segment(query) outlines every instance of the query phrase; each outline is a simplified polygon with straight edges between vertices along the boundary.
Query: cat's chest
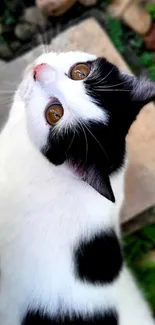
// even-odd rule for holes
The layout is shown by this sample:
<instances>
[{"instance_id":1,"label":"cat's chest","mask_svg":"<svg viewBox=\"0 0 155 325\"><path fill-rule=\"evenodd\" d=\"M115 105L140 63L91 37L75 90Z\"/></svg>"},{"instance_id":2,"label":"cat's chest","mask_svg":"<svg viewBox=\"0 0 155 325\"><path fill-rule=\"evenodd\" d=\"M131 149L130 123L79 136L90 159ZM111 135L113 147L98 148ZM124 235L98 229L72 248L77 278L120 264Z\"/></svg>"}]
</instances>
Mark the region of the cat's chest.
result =
<instances>
[{"instance_id":1,"label":"cat's chest","mask_svg":"<svg viewBox=\"0 0 155 325\"><path fill-rule=\"evenodd\" d=\"M60 314L60 312L67 314L73 312L83 314L87 311L105 310L116 305L116 293L117 287L115 283L122 269L122 256L118 238L112 233L106 234L102 231L100 235L96 235L93 239L88 240L87 238L79 237L79 240L71 243L68 239L67 244L64 239L60 238L56 242L53 238L47 240L44 236L40 240L32 241L32 233L27 239L27 249L22 234L17 246L12 247L9 254L6 256L11 263L7 265L6 271L11 289L16 287L16 294L18 301L20 297L22 303L31 311L38 310L40 311L45 310L52 320L54 314ZM105 317L103 313L103 319L106 325L107 325ZM112 317L112 324L116 324L114 319Z\"/></svg>"},{"instance_id":2,"label":"cat's chest","mask_svg":"<svg viewBox=\"0 0 155 325\"><path fill-rule=\"evenodd\" d=\"M31 305L34 309L36 302L38 308L42 306L53 312L63 305L66 309L69 308L73 309L78 305L80 310L86 307L86 302L88 310L94 303L94 308L101 306L101 299L95 284L100 284L111 283L118 275L122 266L122 257L118 238L113 231L111 215L102 210L99 201L97 206L92 200L85 204L80 192L75 200L74 194L72 198L66 196L55 202L56 198L54 196L50 201L48 196L50 192L44 192L44 200L42 200L41 190L35 189L35 193L33 193L34 200L28 195L21 195L20 200L12 199L9 208L7 208L7 202L2 204L4 208L3 222L1 218L0 250L1 250L1 269L5 272L10 288L16 288L16 296L26 304ZM101 290L101 294L106 297L107 305L112 293L106 288L104 294ZM115 258L110 258L112 253Z\"/></svg>"},{"instance_id":3,"label":"cat's chest","mask_svg":"<svg viewBox=\"0 0 155 325\"><path fill-rule=\"evenodd\" d=\"M40 310L45 309L49 315L59 313L61 309L66 312L74 311L83 313L87 310L94 310L103 309L103 300L105 309L112 305L115 305L116 295L116 288L113 284L118 277L122 267L122 257L119 242L117 238L113 232L106 233L106 231L96 232L92 238L79 232L77 237L74 227L72 235L69 229L64 233L63 224L59 226L59 232L57 228L47 227L46 222L40 222L38 226L29 220L26 221L25 227L16 229L10 238L10 243L8 238L8 243L5 247L5 250L1 249L1 264L2 272L4 272L9 285L10 295L17 295L13 302L17 301L31 310ZM42 220L47 221L45 216Z\"/></svg>"},{"instance_id":4,"label":"cat's chest","mask_svg":"<svg viewBox=\"0 0 155 325\"><path fill-rule=\"evenodd\" d=\"M120 201L114 205L97 193L84 183L69 177L49 173L40 169L40 173L35 173L35 167L23 170L16 167L16 172L7 169L6 178L1 186L0 213L0 235L1 269L9 286L9 293L18 303L31 308L44 308L51 313L57 312L61 308L66 311L75 310L83 311L100 308L104 299L106 306L113 300L113 292L106 286L100 286L98 291L98 284L112 283L118 277L122 264L122 260L119 241L112 231L115 227L117 219ZM113 253L114 258L108 257Z\"/></svg>"},{"instance_id":5,"label":"cat's chest","mask_svg":"<svg viewBox=\"0 0 155 325\"><path fill-rule=\"evenodd\" d=\"M1 265L8 269L8 273L12 272L11 268L19 272L19 276L24 278L29 277L41 283L43 279L49 279L49 283L57 282L57 287L63 281L69 277L74 277L76 272L76 264L81 265L87 259L88 266L92 260L92 266L95 261L99 264L100 255L106 248L111 249L117 241L115 234L114 236L112 219L110 215L104 219L104 213L97 208L93 211L94 207L92 203L82 205L80 201L80 197L77 205L74 196L70 199L63 197L55 203L55 198L50 199L45 192L43 201L39 190L40 198L36 190L36 196L20 196L20 199L16 200L16 196L9 204L4 200L0 207L3 212L3 216L0 221L1 228L0 237ZM11 261L11 267L9 264Z\"/></svg>"}]
</instances>

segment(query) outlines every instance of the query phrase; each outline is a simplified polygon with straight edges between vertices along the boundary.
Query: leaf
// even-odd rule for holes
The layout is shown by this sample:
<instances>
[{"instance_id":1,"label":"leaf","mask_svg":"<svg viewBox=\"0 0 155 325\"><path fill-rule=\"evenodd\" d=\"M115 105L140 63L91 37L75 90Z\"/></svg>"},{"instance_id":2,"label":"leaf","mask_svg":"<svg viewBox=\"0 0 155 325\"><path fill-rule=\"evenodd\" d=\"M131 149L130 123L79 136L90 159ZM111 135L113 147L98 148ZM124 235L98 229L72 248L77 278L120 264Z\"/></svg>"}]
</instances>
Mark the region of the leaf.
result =
<instances>
[{"instance_id":1,"label":"leaf","mask_svg":"<svg viewBox=\"0 0 155 325\"><path fill-rule=\"evenodd\" d=\"M155 17L155 4L151 3L147 3L146 5L146 9L147 11L151 16L154 21Z\"/></svg>"},{"instance_id":2,"label":"leaf","mask_svg":"<svg viewBox=\"0 0 155 325\"><path fill-rule=\"evenodd\" d=\"M155 250L155 225L153 224L145 227L136 233L125 237L124 240L124 246L127 263L130 268L131 268L141 287L144 291L146 298L152 307L155 312L155 287L154 283L155 273L155 262L151 258L150 254L149 254L151 250ZM155 68L153 65L153 70L155 74Z\"/></svg>"},{"instance_id":3,"label":"leaf","mask_svg":"<svg viewBox=\"0 0 155 325\"><path fill-rule=\"evenodd\" d=\"M152 57L150 53L146 52L145 52L141 55L140 59L143 65L147 67L151 66L152 64Z\"/></svg>"},{"instance_id":4,"label":"leaf","mask_svg":"<svg viewBox=\"0 0 155 325\"><path fill-rule=\"evenodd\" d=\"M109 33L109 37L110 37L112 41L115 46L119 51L121 54L124 50L124 47L122 39L123 37L123 31L122 24L119 20L114 18L110 15L109 14L107 24L107 28Z\"/></svg>"},{"instance_id":5,"label":"leaf","mask_svg":"<svg viewBox=\"0 0 155 325\"><path fill-rule=\"evenodd\" d=\"M149 75L151 80L154 81L155 81L155 65L153 65L153 66L149 68Z\"/></svg>"}]
</instances>

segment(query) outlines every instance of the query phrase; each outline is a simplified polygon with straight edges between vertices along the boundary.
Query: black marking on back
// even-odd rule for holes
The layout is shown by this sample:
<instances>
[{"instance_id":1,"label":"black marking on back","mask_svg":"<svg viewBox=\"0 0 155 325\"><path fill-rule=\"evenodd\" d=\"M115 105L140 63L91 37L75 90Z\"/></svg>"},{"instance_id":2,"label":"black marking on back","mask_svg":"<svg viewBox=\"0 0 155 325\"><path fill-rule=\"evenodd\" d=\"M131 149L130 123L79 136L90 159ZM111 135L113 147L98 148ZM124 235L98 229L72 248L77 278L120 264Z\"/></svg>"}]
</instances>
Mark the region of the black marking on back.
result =
<instances>
[{"instance_id":1,"label":"black marking on back","mask_svg":"<svg viewBox=\"0 0 155 325\"><path fill-rule=\"evenodd\" d=\"M82 280L91 282L97 284L104 284L109 283L115 280L118 276L122 267L123 261L123 256L122 251L119 240L113 230L106 233L102 232L96 235L88 241L84 241L80 243L75 252L75 270L78 277Z\"/></svg>"},{"instance_id":2,"label":"black marking on back","mask_svg":"<svg viewBox=\"0 0 155 325\"><path fill-rule=\"evenodd\" d=\"M95 313L94 315L90 316L89 315L84 317L80 315L79 316L73 315L72 317L66 316L62 317L58 316L56 318L56 316L52 318L47 316L40 312L29 312L26 317L22 323L22 325L118 325L118 318L117 313L113 310L109 310L109 311L103 314L100 313L102 312Z\"/></svg>"}]
</instances>

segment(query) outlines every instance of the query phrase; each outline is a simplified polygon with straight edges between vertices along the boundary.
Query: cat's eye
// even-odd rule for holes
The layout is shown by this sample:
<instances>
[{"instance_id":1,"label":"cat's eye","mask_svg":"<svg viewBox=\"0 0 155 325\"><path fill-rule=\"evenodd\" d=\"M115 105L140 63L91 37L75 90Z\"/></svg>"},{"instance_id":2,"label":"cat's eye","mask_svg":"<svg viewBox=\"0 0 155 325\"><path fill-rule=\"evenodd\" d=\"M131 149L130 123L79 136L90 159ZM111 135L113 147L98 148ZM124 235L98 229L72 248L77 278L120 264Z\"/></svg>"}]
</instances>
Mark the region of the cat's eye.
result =
<instances>
[{"instance_id":1,"label":"cat's eye","mask_svg":"<svg viewBox=\"0 0 155 325\"><path fill-rule=\"evenodd\" d=\"M72 67L72 69L70 71L70 78L74 80L84 80L89 75L91 68L90 64L86 63L79 63Z\"/></svg>"},{"instance_id":2,"label":"cat's eye","mask_svg":"<svg viewBox=\"0 0 155 325\"><path fill-rule=\"evenodd\" d=\"M61 104L55 103L57 104L52 104L47 107L45 114L46 120L48 123L49 124L53 126L62 118L64 112L63 108Z\"/></svg>"}]
</instances>

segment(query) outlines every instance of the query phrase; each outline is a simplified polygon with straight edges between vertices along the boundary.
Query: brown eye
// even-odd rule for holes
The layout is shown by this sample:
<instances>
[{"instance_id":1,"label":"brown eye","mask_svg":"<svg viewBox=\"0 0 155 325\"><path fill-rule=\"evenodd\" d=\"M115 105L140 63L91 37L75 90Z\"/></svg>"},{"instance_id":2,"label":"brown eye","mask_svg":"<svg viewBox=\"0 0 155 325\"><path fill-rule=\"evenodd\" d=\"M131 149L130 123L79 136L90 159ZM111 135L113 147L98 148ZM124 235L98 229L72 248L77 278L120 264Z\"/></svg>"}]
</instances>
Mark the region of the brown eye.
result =
<instances>
[{"instance_id":1,"label":"brown eye","mask_svg":"<svg viewBox=\"0 0 155 325\"><path fill-rule=\"evenodd\" d=\"M84 63L80 63L76 65L71 69L70 74L71 79L76 80L82 80L84 79L89 75L91 67L90 68L90 64Z\"/></svg>"},{"instance_id":2,"label":"brown eye","mask_svg":"<svg viewBox=\"0 0 155 325\"><path fill-rule=\"evenodd\" d=\"M48 108L46 109L46 113L45 114L47 122L51 125L55 125L61 118L62 117L64 112L63 109L62 105L56 104L55 104L48 106Z\"/></svg>"}]
</instances>

